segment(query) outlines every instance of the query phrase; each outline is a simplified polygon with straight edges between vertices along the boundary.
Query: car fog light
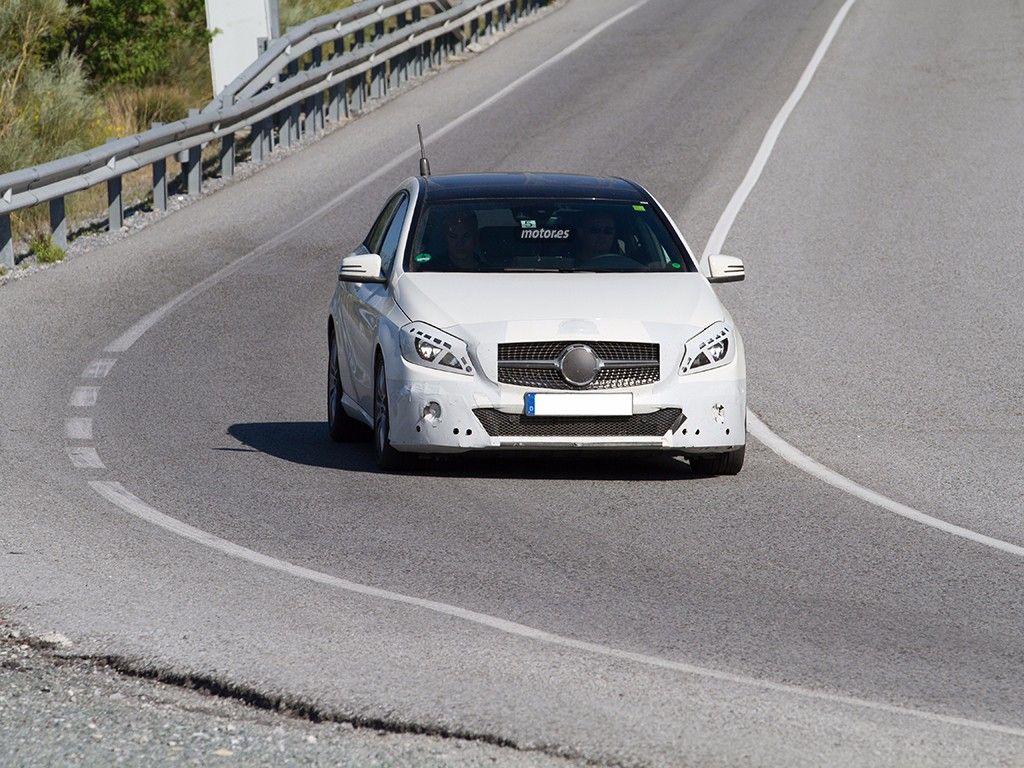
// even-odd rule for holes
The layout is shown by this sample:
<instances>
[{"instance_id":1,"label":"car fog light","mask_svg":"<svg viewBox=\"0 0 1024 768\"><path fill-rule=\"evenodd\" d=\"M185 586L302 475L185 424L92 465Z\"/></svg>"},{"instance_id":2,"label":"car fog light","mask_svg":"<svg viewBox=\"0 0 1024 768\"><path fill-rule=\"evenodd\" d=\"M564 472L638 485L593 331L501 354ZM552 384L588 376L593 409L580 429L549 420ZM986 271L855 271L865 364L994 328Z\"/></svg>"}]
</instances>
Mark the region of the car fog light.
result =
<instances>
[{"instance_id":1,"label":"car fog light","mask_svg":"<svg viewBox=\"0 0 1024 768\"><path fill-rule=\"evenodd\" d=\"M442 412L441 406L436 402L432 401L426 405L423 410L423 418L428 421L435 421L440 420Z\"/></svg>"}]
</instances>

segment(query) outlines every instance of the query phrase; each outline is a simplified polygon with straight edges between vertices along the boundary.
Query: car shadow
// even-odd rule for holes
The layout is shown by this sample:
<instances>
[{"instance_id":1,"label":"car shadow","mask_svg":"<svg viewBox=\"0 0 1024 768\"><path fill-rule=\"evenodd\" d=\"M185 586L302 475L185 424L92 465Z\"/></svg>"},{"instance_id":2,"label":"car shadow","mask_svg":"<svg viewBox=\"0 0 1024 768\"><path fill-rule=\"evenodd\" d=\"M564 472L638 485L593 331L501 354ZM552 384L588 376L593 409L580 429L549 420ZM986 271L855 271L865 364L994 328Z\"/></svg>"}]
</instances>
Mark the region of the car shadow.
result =
<instances>
[{"instance_id":1,"label":"car shadow","mask_svg":"<svg viewBox=\"0 0 1024 768\"><path fill-rule=\"evenodd\" d=\"M417 458L409 468L397 474L429 476L504 479L548 479L634 481L675 481L696 479L683 459L654 452L616 451L607 452L553 451L498 451L492 452L475 452ZM359 472L378 473L367 430L367 441L339 444L330 440L325 421L303 422L236 423L228 427L227 433L253 450L290 462L310 466ZM245 450L222 448L216 450Z\"/></svg>"}]
</instances>

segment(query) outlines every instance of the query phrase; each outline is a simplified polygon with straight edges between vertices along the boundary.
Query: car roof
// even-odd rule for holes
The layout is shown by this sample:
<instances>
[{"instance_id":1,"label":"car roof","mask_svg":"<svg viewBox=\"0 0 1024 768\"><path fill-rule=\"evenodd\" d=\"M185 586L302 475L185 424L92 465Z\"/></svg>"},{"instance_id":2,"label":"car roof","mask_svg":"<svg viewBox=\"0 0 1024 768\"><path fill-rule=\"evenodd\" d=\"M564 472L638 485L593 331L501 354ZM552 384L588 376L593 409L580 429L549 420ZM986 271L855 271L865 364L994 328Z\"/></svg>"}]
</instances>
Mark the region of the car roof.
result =
<instances>
[{"instance_id":1,"label":"car roof","mask_svg":"<svg viewBox=\"0 0 1024 768\"><path fill-rule=\"evenodd\" d=\"M426 198L432 202L450 200L498 198L560 198L622 200L636 202L645 196L643 189L632 182L620 178L551 173L471 173L421 177L420 182Z\"/></svg>"}]
</instances>

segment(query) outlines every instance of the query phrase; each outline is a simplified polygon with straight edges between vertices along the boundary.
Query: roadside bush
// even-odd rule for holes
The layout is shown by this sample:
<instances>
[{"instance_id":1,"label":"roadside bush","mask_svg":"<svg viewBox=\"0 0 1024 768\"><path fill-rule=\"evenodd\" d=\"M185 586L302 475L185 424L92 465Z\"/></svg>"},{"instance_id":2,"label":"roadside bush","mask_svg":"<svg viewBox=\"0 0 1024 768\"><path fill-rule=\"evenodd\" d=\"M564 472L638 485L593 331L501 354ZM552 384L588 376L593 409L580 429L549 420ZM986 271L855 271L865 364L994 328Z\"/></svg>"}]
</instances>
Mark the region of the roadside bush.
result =
<instances>
[{"instance_id":1,"label":"roadside bush","mask_svg":"<svg viewBox=\"0 0 1024 768\"><path fill-rule=\"evenodd\" d=\"M66 31L66 39L72 50L83 59L87 73L93 82L103 85L129 85L137 87L177 81L178 73L170 67L169 53L176 44L183 43L196 54L205 53L210 36L206 29L204 0L175 0L171 4L164 0L70 0L70 5L78 10Z\"/></svg>"},{"instance_id":2,"label":"roadside bush","mask_svg":"<svg viewBox=\"0 0 1024 768\"><path fill-rule=\"evenodd\" d=\"M38 264L49 264L62 261L65 257L65 251L54 243L50 235L41 235L34 238L30 244L30 248L36 259Z\"/></svg>"},{"instance_id":3,"label":"roadside bush","mask_svg":"<svg viewBox=\"0 0 1024 768\"><path fill-rule=\"evenodd\" d=\"M4 0L0 5L0 173L52 159L67 152L85 149L102 140L97 135L99 124L98 101L91 95L79 61L63 51L50 62L44 58L47 37L61 32L73 17L62 0Z\"/></svg>"}]
</instances>

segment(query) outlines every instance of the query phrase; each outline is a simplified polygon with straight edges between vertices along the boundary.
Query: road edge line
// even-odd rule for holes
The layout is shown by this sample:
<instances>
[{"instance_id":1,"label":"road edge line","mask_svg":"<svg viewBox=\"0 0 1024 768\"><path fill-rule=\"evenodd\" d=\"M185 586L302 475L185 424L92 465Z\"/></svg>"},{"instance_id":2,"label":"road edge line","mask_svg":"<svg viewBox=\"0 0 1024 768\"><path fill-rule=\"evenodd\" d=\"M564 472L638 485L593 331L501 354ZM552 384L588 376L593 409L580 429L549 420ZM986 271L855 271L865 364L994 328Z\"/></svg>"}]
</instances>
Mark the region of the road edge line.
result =
<instances>
[{"instance_id":1,"label":"road edge line","mask_svg":"<svg viewBox=\"0 0 1024 768\"><path fill-rule=\"evenodd\" d=\"M1019 557L1024 557L1024 547L1010 543L934 517L870 489L811 458L769 428L753 411L747 408L748 432L773 452L798 469L848 494L919 524ZM720 252L735 220L761 175L790 116L800 101L842 24L856 0L847 0L837 13L794 89L772 122L749 169L719 219L704 249L702 259Z\"/></svg>"},{"instance_id":2,"label":"road edge line","mask_svg":"<svg viewBox=\"0 0 1024 768\"><path fill-rule=\"evenodd\" d=\"M88 484L99 496L136 518L225 555L324 586L422 609L489 628L506 634L604 657L737 685L855 708L881 712L992 733L1024 737L1024 729L1006 725L916 709L741 675L571 638L491 615L449 604L358 583L288 562L234 543L161 512L132 494L120 482L92 480Z\"/></svg>"}]
</instances>

